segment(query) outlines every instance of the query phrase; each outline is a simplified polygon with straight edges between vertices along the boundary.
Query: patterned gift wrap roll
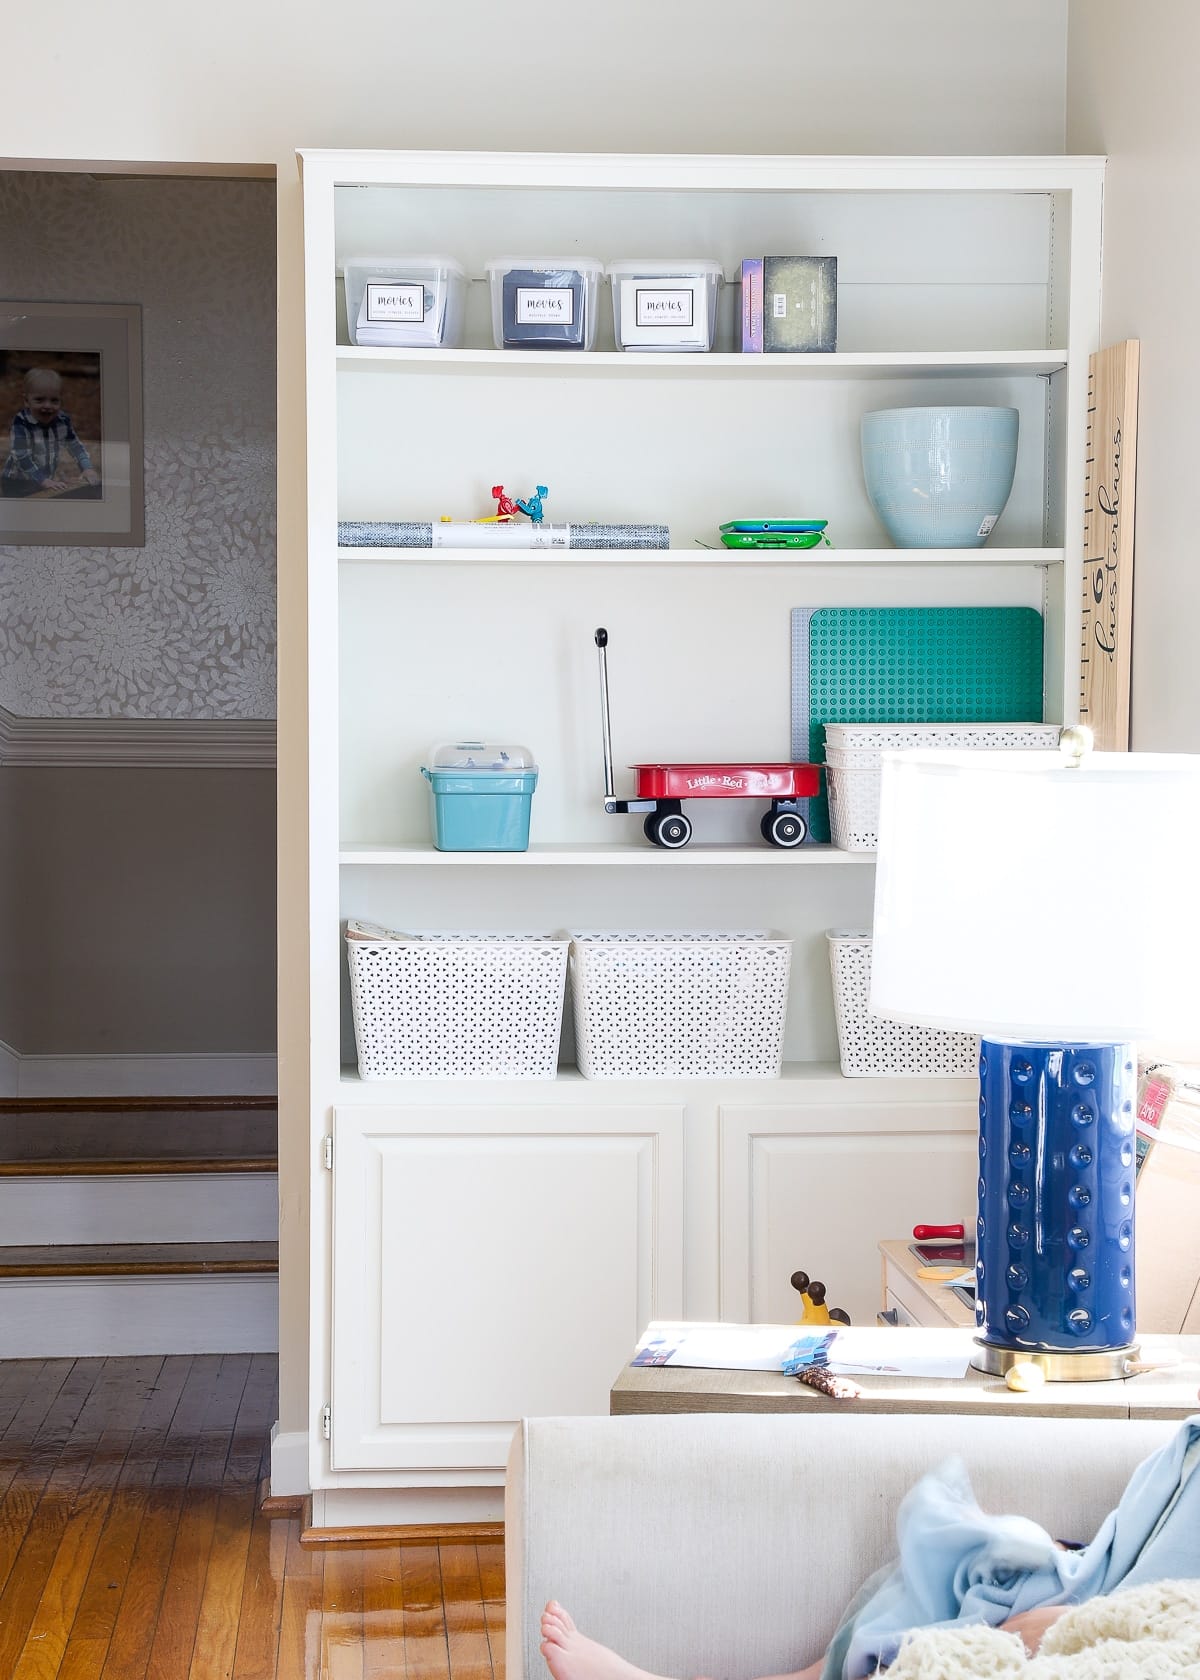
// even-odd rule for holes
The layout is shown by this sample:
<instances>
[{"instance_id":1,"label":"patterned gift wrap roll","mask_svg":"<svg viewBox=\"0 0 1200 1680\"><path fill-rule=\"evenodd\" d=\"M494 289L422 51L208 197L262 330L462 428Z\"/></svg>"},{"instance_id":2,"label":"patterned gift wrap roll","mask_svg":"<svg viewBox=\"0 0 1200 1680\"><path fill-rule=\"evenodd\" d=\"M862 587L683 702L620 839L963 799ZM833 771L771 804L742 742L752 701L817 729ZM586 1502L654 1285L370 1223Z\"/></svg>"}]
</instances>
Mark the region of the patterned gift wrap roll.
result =
<instances>
[{"instance_id":1,"label":"patterned gift wrap roll","mask_svg":"<svg viewBox=\"0 0 1200 1680\"><path fill-rule=\"evenodd\" d=\"M338 526L338 540L341 547L398 547L424 549L445 545L448 526L419 521L341 521ZM670 548L669 526L659 524L583 523L566 525L566 547L584 550L622 549L656 550ZM504 536L496 540L496 550L560 546L541 535L537 525L504 527ZM472 527L473 546L490 547L491 527ZM435 543L435 531L444 540ZM519 540L528 533L528 543Z\"/></svg>"}]
</instances>

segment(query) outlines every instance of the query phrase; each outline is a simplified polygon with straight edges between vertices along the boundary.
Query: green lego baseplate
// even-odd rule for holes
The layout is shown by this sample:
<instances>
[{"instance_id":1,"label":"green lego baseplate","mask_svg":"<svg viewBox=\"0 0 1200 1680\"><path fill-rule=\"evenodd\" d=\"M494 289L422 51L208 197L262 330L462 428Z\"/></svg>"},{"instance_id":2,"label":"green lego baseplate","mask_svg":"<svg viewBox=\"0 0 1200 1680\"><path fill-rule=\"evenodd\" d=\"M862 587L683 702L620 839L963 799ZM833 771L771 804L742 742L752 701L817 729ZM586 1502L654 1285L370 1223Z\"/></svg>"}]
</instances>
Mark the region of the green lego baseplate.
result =
<instances>
[{"instance_id":1,"label":"green lego baseplate","mask_svg":"<svg viewBox=\"0 0 1200 1680\"><path fill-rule=\"evenodd\" d=\"M826 723L1042 722L1044 705L1042 617L1035 609L1022 607L925 607L917 608L795 608L791 616L791 749L794 760L824 763ZM830 833L825 793L809 802L810 839L827 842Z\"/></svg>"}]
</instances>

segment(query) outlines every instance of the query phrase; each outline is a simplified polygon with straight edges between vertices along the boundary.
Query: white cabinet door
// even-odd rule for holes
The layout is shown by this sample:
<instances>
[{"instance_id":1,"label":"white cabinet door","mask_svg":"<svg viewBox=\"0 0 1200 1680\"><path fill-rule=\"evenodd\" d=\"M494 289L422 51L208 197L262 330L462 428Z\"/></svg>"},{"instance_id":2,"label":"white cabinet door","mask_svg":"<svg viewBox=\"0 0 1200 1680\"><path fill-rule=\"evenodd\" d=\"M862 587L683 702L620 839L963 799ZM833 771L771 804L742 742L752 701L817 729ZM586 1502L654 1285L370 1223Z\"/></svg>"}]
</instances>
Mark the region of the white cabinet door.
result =
<instances>
[{"instance_id":1,"label":"white cabinet door","mask_svg":"<svg viewBox=\"0 0 1200 1680\"><path fill-rule=\"evenodd\" d=\"M607 1412L611 1385L647 1321L682 1312L682 1108L678 1106L432 1106L335 1111L331 1462L334 1470L502 1468L513 1429L521 1416Z\"/></svg>"},{"instance_id":2,"label":"white cabinet door","mask_svg":"<svg viewBox=\"0 0 1200 1680\"><path fill-rule=\"evenodd\" d=\"M789 1281L798 1269L826 1283L829 1305L844 1307L855 1324L874 1324L881 1300L880 1240L904 1238L916 1223L964 1222L969 1237L974 1233L978 1160L977 1103L956 1098L912 1102L852 1100L840 1105L788 1106L723 1105L720 1114L722 1176L721 1257L721 1316L728 1320L789 1323L799 1319L803 1305Z\"/></svg>"}]
</instances>

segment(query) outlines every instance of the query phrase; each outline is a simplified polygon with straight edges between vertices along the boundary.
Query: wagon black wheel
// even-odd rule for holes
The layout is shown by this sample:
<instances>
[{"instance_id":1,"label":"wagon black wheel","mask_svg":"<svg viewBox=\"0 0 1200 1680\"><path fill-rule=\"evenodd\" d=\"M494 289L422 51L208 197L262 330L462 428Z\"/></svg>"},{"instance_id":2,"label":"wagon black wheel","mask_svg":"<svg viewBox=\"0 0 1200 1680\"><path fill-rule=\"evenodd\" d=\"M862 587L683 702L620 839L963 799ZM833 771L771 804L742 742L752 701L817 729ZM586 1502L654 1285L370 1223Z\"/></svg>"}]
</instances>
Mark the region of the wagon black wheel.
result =
<instances>
[{"instance_id":1,"label":"wagon black wheel","mask_svg":"<svg viewBox=\"0 0 1200 1680\"><path fill-rule=\"evenodd\" d=\"M808 826L803 817L792 811L773 811L767 813L762 820L761 829L769 843L782 848L794 848L802 843L808 831Z\"/></svg>"},{"instance_id":2,"label":"wagon black wheel","mask_svg":"<svg viewBox=\"0 0 1200 1680\"><path fill-rule=\"evenodd\" d=\"M692 825L689 819L679 812L655 817L655 832L653 836L657 845L670 849L679 849L687 844L692 834Z\"/></svg>"},{"instance_id":3,"label":"wagon black wheel","mask_svg":"<svg viewBox=\"0 0 1200 1680\"><path fill-rule=\"evenodd\" d=\"M643 830L646 837L650 842L656 845L660 844L658 833L658 827L659 819L656 813L652 812L645 817L643 824Z\"/></svg>"}]
</instances>

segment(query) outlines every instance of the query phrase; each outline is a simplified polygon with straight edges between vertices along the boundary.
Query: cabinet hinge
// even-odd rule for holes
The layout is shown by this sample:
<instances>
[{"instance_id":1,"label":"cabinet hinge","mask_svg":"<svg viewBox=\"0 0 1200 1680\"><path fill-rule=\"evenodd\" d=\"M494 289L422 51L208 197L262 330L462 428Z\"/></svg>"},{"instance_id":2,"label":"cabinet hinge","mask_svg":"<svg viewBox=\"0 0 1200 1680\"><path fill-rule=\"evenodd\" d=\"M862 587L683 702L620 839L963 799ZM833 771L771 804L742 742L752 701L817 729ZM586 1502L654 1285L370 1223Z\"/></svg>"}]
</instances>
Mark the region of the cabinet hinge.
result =
<instances>
[{"instance_id":1,"label":"cabinet hinge","mask_svg":"<svg viewBox=\"0 0 1200 1680\"><path fill-rule=\"evenodd\" d=\"M331 1407L327 1405L322 1409L321 1423L323 1436L326 1440L331 1438Z\"/></svg>"},{"instance_id":2,"label":"cabinet hinge","mask_svg":"<svg viewBox=\"0 0 1200 1680\"><path fill-rule=\"evenodd\" d=\"M323 1140L323 1162L326 1169L332 1170L333 1166L334 1152L334 1140L332 1135L326 1135Z\"/></svg>"}]
</instances>

